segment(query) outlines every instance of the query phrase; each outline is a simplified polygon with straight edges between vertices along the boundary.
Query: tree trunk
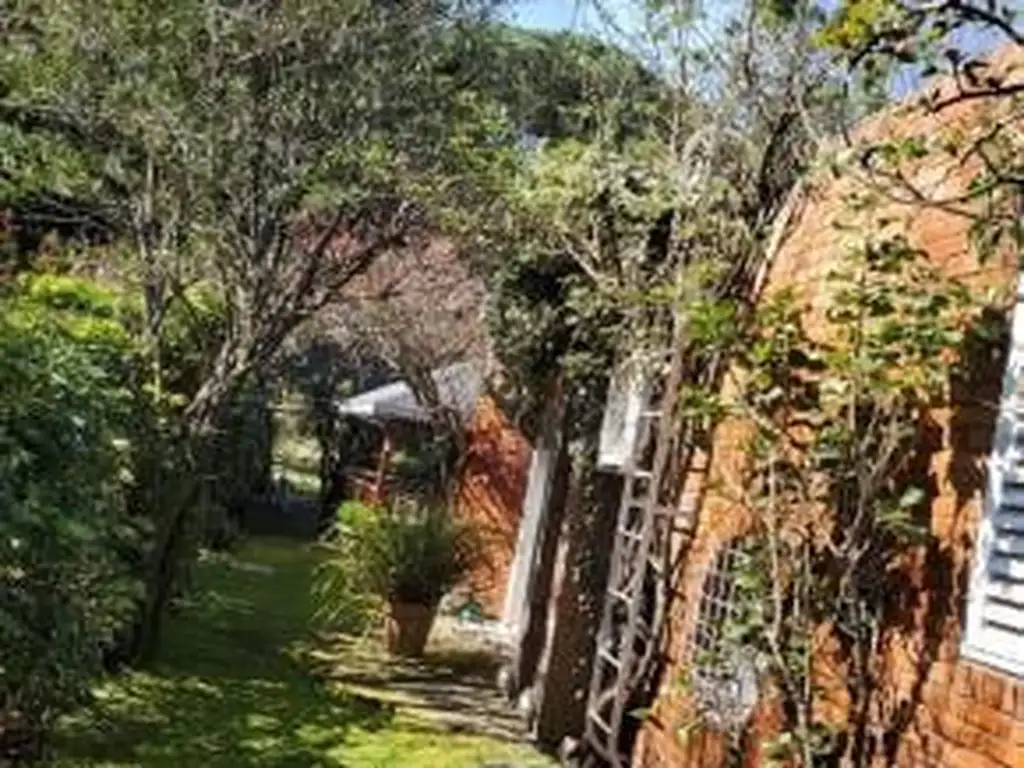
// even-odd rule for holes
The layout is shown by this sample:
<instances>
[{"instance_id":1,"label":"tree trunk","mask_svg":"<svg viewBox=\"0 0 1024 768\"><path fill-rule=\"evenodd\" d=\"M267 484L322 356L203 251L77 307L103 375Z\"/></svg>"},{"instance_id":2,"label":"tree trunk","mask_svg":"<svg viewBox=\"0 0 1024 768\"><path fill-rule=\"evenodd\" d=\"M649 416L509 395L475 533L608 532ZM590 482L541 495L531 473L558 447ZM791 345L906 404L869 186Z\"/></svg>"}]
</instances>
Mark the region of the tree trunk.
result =
<instances>
[{"instance_id":1,"label":"tree trunk","mask_svg":"<svg viewBox=\"0 0 1024 768\"><path fill-rule=\"evenodd\" d=\"M171 500L166 509L156 510L160 517L155 547L151 553L143 604L129 646L131 659L145 658L153 654L158 646L163 617L174 594L175 585L180 572L180 561L185 552L185 535L187 521L199 500L203 475L212 464L215 453L212 439L221 416L226 410L232 394L241 381L245 369L239 366L228 366L227 361L233 357L222 351L212 375L204 382L185 411L186 440L191 456L192 473L183 479L189 486L186 492Z\"/></svg>"},{"instance_id":2,"label":"tree trunk","mask_svg":"<svg viewBox=\"0 0 1024 768\"><path fill-rule=\"evenodd\" d=\"M43 725L37 722L31 722L16 713L8 712L0 709L0 768L10 766L38 764L45 756L45 731Z\"/></svg>"},{"instance_id":3,"label":"tree trunk","mask_svg":"<svg viewBox=\"0 0 1024 768\"><path fill-rule=\"evenodd\" d=\"M147 581L145 600L133 634L129 655L131 659L147 659L152 657L158 647L163 618L171 599L179 569L179 558L183 551L185 524L188 512L198 499L199 483L195 483L195 490L189 493L181 504L173 505L163 532L154 548L152 569Z\"/></svg>"}]
</instances>

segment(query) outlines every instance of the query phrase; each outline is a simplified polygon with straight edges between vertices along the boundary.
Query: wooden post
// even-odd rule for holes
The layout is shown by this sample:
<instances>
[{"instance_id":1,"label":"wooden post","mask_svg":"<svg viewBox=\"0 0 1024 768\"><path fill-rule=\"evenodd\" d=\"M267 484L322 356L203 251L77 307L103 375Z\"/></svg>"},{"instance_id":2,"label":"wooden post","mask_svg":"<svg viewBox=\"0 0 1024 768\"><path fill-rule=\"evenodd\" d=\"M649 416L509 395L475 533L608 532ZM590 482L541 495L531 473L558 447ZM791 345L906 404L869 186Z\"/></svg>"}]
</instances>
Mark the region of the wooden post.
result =
<instances>
[{"instance_id":1,"label":"wooden post","mask_svg":"<svg viewBox=\"0 0 1024 768\"><path fill-rule=\"evenodd\" d=\"M374 503L383 504L386 499L386 491L385 482L393 451L393 439L388 422L383 423L383 438L381 448L378 457L378 465L372 493Z\"/></svg>"},{"instance_id":2,"label":"wooden post","mask_svg":"<svg viewBox=\"0 0 1024 768\"><path fill-rule=\"evenodd\" d=\"M556 467L562 442L562 426L564 405L560 380L555 379L549 387L540 429L533 448L514 557L510 570L503 613L503 623L512 636L517 636L521 630L536 579L536 565L547 516Z\"/></svg>"},{"instance_id":3,"label":"wooden post","mask_svg":"<svg viewBox=\"0 0 1024 768\"><path fill-rule=\"evenodd\" d=\"M540 432L536 441L533 469L524 505L519 543L506 609L513 646L502 686L508 695L519 700L519 706L531 732L536 721L536 710L532 703L538 682L537 673L548 634L547 624L549 603L568 484L570 463L565 432L568 416L562 379L559 375L552 378L548 391Z\"/></svg>"},{"instance_id":4,"label":"wooden post","mask_svg":"<svg viewBox=\"0 0 1024 768\"><path fill-rule=\"evenodd\" d=\"M588 473L577 465L571 473L570 485L547 609L547 636L538 668L534 702L536 721L534 736L538 742L552 748L560 747L566 737L580 737L584 727L586 699L611 553L608 544L614 537L618 500L621 495L622 479L618 475L592 470Z\"/></svg>"}]
</instances>

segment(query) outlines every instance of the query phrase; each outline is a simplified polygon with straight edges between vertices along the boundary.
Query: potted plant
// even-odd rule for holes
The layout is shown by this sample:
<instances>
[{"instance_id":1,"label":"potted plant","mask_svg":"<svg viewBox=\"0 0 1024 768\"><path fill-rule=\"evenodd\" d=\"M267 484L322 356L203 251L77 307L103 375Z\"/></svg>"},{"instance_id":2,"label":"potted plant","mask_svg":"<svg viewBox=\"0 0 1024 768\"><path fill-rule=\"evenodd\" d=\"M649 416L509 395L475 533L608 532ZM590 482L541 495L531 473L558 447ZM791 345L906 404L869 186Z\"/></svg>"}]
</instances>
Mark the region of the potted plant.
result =
<instances>
[{"instance_id":1,"label":"potted plant","mask_svg":"<svg viewBox=\"0 0 1024 768\"><path fill-rule=\"evenodd\" d=\"M442 596L462 579L474 562L477 548L470 529L454 520L444 507L428 505L414 500L402 500L377 509L349 503L340 508L336 545L348 553L341 564L348 574L347 584L359 583L384 603L384 624L386 644L389 651L401 655L418 656L422 654Z\"/></svg>"}]
</instances>

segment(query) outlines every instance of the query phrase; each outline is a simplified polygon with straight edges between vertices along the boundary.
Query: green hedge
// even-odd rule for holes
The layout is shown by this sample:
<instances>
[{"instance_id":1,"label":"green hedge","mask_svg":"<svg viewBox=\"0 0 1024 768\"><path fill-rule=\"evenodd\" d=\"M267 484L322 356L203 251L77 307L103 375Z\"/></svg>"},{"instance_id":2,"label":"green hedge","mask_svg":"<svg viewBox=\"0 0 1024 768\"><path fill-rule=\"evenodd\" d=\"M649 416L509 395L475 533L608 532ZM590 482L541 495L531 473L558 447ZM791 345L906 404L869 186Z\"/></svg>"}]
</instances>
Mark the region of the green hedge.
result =
<instances>
[{"instance_id":1,"label":"green hedge","mask_svg":"<svg viewBox=\"0 0 1024 768\"><path fill-rule=\"evenodd\" d=\"M73 282L50 286L62 299L54 307L53 291L37 284L0 304L0 621L0 762L35 750L54 718L81 699L101 667L104 653L133 612L140 589L131 572L145 533L128 514L125 498L133 404L124 373L131 342L108 313L95 311L100 297L90 286L75 299Z\"/></svg>"}]
</instances>

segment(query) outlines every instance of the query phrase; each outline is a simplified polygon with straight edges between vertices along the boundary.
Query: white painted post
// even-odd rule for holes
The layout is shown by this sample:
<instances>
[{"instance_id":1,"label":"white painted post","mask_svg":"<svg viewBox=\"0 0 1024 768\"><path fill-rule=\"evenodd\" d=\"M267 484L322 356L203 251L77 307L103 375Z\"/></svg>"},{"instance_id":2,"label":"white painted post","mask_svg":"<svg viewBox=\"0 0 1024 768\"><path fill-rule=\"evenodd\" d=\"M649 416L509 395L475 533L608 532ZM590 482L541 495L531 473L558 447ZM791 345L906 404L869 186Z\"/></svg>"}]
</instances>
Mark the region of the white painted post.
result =
<instances>
[{"instance_id":1,"label":"white painted post","mask_svg":"<svg viewBox=\"0 0 1024 768\"><path fill-rule=\"evenodd\" d=\"M542 424L532 454L514 558L510 571L503 611L502 623L509 637L517 639L533 589L534 569L542 541L556 466L562 443L562 395L559 383L552 390L545 405Z\"/></svg>"},{"instance_id":2,"label":"white painted post","mask_svg":"<svg viewBox=\"0 0 1024 768\"><path fill-rule=\"evenodd\" d=\"M539 535L550 492L552 475L556 454L550 447L538 445L533 451L513 562L510 573L503 613L503 622L507 630L514 635L522 617L528 596L529 571L535 559L539 543Z\"/></svg>"}]
</instances>

